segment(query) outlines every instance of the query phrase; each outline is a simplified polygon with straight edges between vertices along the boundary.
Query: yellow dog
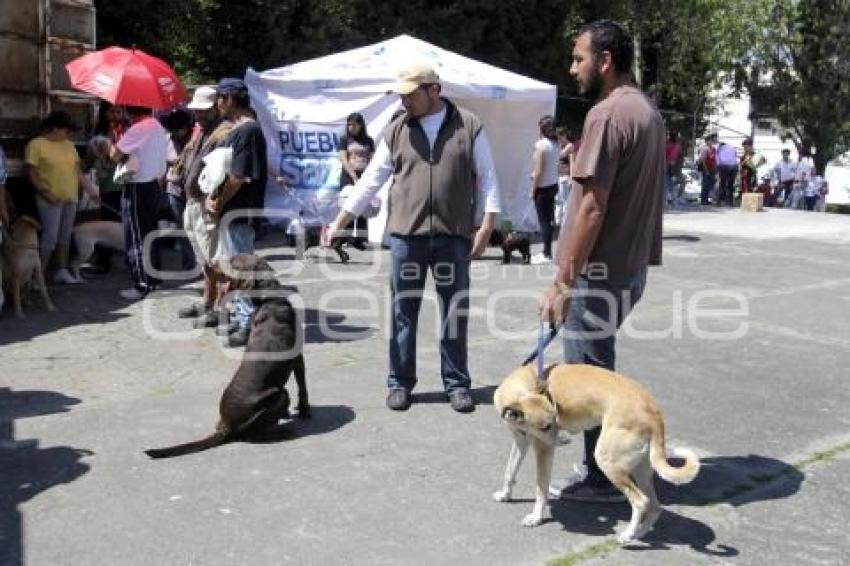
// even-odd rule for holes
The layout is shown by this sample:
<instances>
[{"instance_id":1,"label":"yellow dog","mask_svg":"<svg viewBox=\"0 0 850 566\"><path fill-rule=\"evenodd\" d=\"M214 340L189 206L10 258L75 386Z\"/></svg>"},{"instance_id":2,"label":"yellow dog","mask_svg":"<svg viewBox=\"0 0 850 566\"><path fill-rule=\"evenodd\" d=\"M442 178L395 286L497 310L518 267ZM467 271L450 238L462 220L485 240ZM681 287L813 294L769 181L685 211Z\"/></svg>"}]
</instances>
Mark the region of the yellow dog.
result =
<instances>
[{"instance_id":1,"label":"yellow dog","mask_svg":"<svg viewBox=\"0 0 850 566\"><path fill-rule=\"evenodd\" d=\"M667 461L662 413L649 392L636 382L615 372L589 365L563 364L547 367L545 384L539 384L533 364L521 367L509 375L495 392L494 403L499 414L513 432L514 442L507 465L503 489L493 494L496 501L509 501L518 470L530 443L534 446L537 462L537 482L534 509L523 520L524 526L537 526L543 521L548 502L548 492L555 446L559 428L574 434L601 425L602 429L595 451L596 462L613 484L625 494L633 511L629 525L617 538L622 544L641 537L652 528L661 511L652 483L654 469L664 480L678 485L693 481L699 470L699 459L692 451L684 449L674 450L674 455L685 459L683 467L673 468Z\"/></svg>"}]
</instances>

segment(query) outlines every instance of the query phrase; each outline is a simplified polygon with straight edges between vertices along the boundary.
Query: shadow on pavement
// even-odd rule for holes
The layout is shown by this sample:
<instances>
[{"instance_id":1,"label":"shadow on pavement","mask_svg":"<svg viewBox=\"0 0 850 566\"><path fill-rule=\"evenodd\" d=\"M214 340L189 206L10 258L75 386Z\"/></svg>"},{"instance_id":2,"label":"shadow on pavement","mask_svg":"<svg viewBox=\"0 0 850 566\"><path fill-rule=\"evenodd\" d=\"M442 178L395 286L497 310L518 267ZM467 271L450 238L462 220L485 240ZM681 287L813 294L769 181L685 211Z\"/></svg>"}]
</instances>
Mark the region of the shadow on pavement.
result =
<instances>
[{"instance_id":1,"label":"shadow on pavement","mask_svg":"<svg viewBox=\"0 0 850 566\"><path fill-rule=\"evenodd\" d=\"M755 502L789 497L798 492L805 475L789 463L763 456L749 455L729 457L713 457L702 459L700 474L689 484L678 487L656 478L655 486L664 511L653 529L639 542L626 547L633 551L669 550L671 546L688 546L696 552L717 557L734 557L740 553L734 547L717 543L714 531L706 524L667 509L668 505L703 506L721 503L739 506ZM631 511L628 505L574 503L555 500L552 504L552 518L563 525L565 530L594 536L614 535L617 523L629 521ZM674 458L671 464L680 465Z\"/></svg>"},{"instance_id":2,"label":"shadow on pavement","mask_svg":"<svg viewBox=\"0 0 850 566\"><path fill-rule=\"evenodd\" d=\"M712 528L702 522L665 509L652 530L640 541L626 546L630 550L669 550L671 546L688 546L696 552L717 557L732 557L739 554L738 550L727 545L715 544L716 536ZM552 519L560 523L567 532L602 537L613 535L625 528L631 516L631 507L627 504L593 504L553 500L551 507Z\"/></svg>"},{"instance_id":3,"label":"shadow on pavement","mask_svg":"<svg viewBox=\"0 0 850 566\"><path fill-rule=\"evenodd\" d=\"M9 388L0 387L0 564L7 566L19 566L24 564L24 527L19 506L54 486L70 483L89 471L90 466L80 460L93 452L65 446L39 447L39 439L14 439L14 419L47 415L69 411L71 406L78 404L80 400L50 391L13 391Z\"/></svg>"},{"instance_id":4,"label":"shadow on pavement","mask_svg":"<svg viewBox=\"0 0 850 566\"><path fill-rule=\"evenodd\" d=\"M7 294L7 303L0 317L0 346L23 342L67 327L85 325L98 325L125 318L129 314L113 312L127 307L129 303L119 298L117 292L118 285L109 283L104 279L99 280L89 280L84 285L48 285L48 291L59 312L47 312L36 290L31 290L23 306L26 317L23 321L13 317L10 298Z\"/></svg>"},{"instance_id":5,"label":"shadow on pavement","mask_svg":"<svg viewBox=\"0 0 850 566\"><path fill-rule=\"evenodd\" d=\"M333 432L356 419L356 414L351 407L342 405L311 405L312 418L308 419L294 418L279 425L273 430L244 439L244 442L254 444L265 444L285 441Z\"/></svg>"},{"instance_id":6,"label":"shadow on pavement","mask_svg":"<svg viewBox=\"0 0 850 566\"><path fill-rule=\"evenodd\" d=\"M350 342L367 339L373 335L377 330L368 326L357 326L342 324L346 319L345 315L337 313L308 308L304 310L304 343L326 343L331 342L335 343Z\"/></svg>"},{"instance_id":7,"label":"shadow on pavement","mask_svg":"<svg viewBox=\"0 0 850 566\"><path fill-rule=\"evenodd\" d=\"M412 400L414 404L449 404L447 394L443 391L430 391L418 393L414 391L412 394ZM470 389L470 394L477 405L493 405L493 393L497 387L496 385L489 385Z\"/></svg>"},{"instance_id":8,"label":"shadow on pavement","mask_svg":"<svg viewBox=\"0 0 850 566\"><path fill-rule=\"evenodd\" d=\"M669 550L673 546L687 546L699 553L717 557L731 558L738 555L739 551L733 547L722 544L715 544L716 536L713 530L705 524L696 520L665 509L662 513L654 527L640 542L627 546L630 551Z\"/></svg>"},{"instance_id":9,"label":"shadow on pavement","mask_svg":"<svg viewBox=\"0 0 850 566\"><path fill-rule=\"evenodd\" d=\"M663 240L668 241L678 241L692 243L698 242L702 239L698 236L685 234L675 234L673 235L666 235L662 237Z\"/></svg>"},{"instance_id":10,"label":"shadow on pavement","mask_svg":"<svg viewBox=\"0 0 850 566\"><path fill-rule=\"evenodd\" d=\"M656 488L662 504L692 505L707 505L717 503L727 503L736 507L754 502L785 498L798 492L805 476L800 470L785 462L772 458L756 455L745 456L711 457L702 459L699 475L689 485L677 486L661 481L656 481ZM672 464L677 464L676 459L671 459Z\"/></svg>"}]
</instances>

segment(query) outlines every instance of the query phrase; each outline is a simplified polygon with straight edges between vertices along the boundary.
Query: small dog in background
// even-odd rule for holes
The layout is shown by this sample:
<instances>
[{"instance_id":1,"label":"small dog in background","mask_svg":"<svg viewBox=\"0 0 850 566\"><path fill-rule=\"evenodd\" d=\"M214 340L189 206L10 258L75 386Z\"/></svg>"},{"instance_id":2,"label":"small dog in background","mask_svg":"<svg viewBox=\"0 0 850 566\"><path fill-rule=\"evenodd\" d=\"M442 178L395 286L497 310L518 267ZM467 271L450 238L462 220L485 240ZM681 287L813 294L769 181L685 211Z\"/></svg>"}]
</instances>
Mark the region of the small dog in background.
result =
<instances>
[{"instance_id":1,"label":"small dog in background","mask_svg":"<svg viewBox=\"0 0 850 566\"><path fill-rule=\"evenodd\" d=\"M4 258L3 267L5 271L6 286L10 294L16 318L21 319L25 318L23 307L23 297L28 291L33 281L37 282L46 310L53 312L57 310L48 293L39 253L38 231L41 227L39 222L29 216L21 216L12 223L10 234L4 240L2 248Z\"/></svg>"},{"instance_id":2,"label":"small dog in background","mask_svg":"<svg viewBox=\"0 0 850 566\"><path fill-rule=\"evenodd\" d=\"M503 255L502 264L510 264L513 251L519 252L522 264L529 264L531 259L530 246L530 241L528 237L525 233L514 231L510 231L506 237L502 232L498 230L494 230L491 235L490 240L490 246L499 247L503 250Z\"/></svg>"}]
</instances>

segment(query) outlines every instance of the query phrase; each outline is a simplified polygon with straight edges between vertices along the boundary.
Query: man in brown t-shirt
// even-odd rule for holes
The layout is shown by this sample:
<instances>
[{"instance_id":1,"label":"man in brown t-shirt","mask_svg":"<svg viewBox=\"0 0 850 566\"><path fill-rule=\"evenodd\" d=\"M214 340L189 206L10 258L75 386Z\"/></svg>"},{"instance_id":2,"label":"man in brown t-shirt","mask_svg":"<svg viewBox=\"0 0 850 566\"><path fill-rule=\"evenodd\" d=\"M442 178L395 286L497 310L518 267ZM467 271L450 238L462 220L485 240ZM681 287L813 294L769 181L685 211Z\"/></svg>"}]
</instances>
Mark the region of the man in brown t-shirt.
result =
<instances>
[{"instance_id":1,"label":"man in brown t-shirt","mask_svg":"<svg viewBox=\"0 0 850 566\"><path fill-rule=\"evenodd\" d=\"M580 146L572 170L572 176L577 185L570 195L568 222L562 229L557 247L557 271L555 281L545 293L541 305L541 320L564 324L566 363L585 363L614 370L616 332L642 294L648 265L660 265L665 166L665 129L661 116L648 100L631 82L633 47L631 38L619 24L609 21L600 21L585 26L576 38L570 72L577 82L581 93L596 102L586 117ZM562 486L553 485L553 490L564 499L601 502L625 501L624 497L608 480L595 462L594 451L600 428L585 432L585 465L588 472Z\"/></svg>"}]
</instances>

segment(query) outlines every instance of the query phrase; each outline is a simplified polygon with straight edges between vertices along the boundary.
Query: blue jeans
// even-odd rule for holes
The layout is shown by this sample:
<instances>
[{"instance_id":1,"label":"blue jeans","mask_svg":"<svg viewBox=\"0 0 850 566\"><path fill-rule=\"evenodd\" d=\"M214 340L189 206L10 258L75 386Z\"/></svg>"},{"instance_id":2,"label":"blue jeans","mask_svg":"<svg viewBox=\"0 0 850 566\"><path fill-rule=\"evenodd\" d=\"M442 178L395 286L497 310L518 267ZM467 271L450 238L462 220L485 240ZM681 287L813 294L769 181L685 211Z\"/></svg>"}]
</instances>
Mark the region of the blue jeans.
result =
<instances>
[{"instance_id":1,"label":"blue jeans","mask_svg":"<svg viewBox=\"0 0 850 566\"><path fill-rule=\"evenodd\" d=\"M646 267L635 275L618 279L589 279L583 275L576 280L573 299L563 329L565 363L587 364L605 368L613 371L615 367L615 350L616 332L642 296L646 280ZM588 472L588 482L594 484L607 484L607 479L595 462L594 451L602 428L598 427L584 432L585 450L585 462Z\"/></svg>"},{"instance_id":2,"label":"blue jeans","mask_svg":"<svg viewBox=\"0 0 850 566\"><path fill-rule=\"evenodd\" d=\"M232 221L226 227L221 225L219 235L219 250L228 250L223 257L230 259L238 254L253 254L255 250L255 231L250 223L239 221ZM233 311L233 319L241 330L248 329L257 307L251 298L243 296L237 290L230 301Z\"/></svg>"},{"instance_id":3,"label":"blue jeans","mask_svg":"<svg viewBox=\"0 0 850 566\"><path fill-rule=\"evenodd\" d=\"M441 326L440 350L442 379L445 390L469 389L471 382L467 367L467 346L469 267L470 240L462 237L437 235L439 236L392 236L390 240L391 262L392 332L390 342L390 363L387 387L412 390L416 384L416 338L418 319L427 271L431 271L439 299Z\"/></svg>"}]
</instances>

